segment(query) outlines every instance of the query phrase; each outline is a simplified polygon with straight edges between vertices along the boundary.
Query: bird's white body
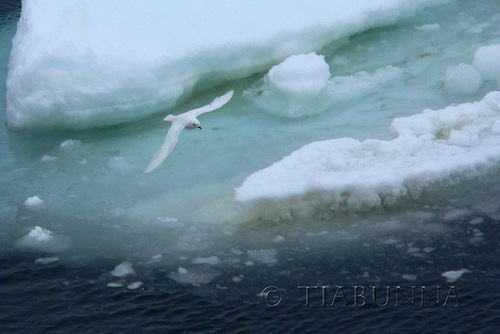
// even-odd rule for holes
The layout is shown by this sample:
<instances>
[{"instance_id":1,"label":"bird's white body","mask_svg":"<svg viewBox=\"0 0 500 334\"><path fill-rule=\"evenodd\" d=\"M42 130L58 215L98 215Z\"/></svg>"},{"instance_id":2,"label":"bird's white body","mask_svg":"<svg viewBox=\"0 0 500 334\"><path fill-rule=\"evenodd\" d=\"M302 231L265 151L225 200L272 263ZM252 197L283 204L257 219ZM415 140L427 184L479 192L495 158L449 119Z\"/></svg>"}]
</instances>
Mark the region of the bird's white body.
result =
<instances>
[{"instance_id":1,"label":"bird's white body","mask_svg":"<svg viewBox=\"0 0 500 334\"><path fill-rule=\"evenodd\" d=\"M220 108L226 104L232 98L234 91L231 91L215 99L209 104L199 108L188 111L178 115L168 115L164 120L172 123L172 124L160 149L156 151L145 172L146 174L151 172L160 166L172 151L176 144L181 132L185 128L190 129L201 128L200 123L197 118L201 114L207 113Z\"/></svg>"}]
</instances>

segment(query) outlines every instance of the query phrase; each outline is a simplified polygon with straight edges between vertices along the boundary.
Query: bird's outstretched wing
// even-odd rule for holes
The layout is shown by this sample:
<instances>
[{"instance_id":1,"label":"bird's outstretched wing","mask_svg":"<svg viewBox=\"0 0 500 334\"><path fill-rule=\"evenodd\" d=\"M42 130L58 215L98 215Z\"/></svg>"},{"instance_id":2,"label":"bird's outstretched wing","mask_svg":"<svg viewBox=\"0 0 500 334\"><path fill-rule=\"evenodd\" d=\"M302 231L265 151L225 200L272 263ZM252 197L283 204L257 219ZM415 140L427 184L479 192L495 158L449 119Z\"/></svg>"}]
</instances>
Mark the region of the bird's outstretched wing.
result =
<instances>
[{"instance_id":1,"label":"bird's outstretched wing","mask_svg":"<svg viewBox=\"0 0 500 334\"><path fill-rule=\"evenodd\" d=\"M159 150L156 151L151 160L146 170L145 171L145 175L151 172L160 166L172 151L176 144L178 140L179 136L181 132L185 127L177 123L173 123L170 128L162 145Z\"/></svg>"},{"instance_id":2,"label":"bird's outstretched wing","mask_svg":"<svg viewBox=\"0 0 500 334\"><path fill-rule=\"evenodd\" d=\"M202 114L207 113L220 108L226 104L232 97L234 93L233 89L225 94L216 98L209 104L199 108L191 110L184 114L196 117L197 117Z\"/></svg>"}]
</instances>

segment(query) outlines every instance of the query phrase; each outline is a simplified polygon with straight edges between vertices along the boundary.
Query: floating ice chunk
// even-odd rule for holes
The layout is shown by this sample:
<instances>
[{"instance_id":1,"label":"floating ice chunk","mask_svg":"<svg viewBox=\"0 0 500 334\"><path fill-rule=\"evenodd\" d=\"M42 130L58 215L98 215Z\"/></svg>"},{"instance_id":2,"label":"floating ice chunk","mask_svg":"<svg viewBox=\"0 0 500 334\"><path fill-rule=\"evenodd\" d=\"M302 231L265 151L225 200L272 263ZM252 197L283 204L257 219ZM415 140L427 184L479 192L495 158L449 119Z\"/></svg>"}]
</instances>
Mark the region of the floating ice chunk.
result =
<instances>
[{"instance_id":1,"label":"floating ice chunk","mask_svg":"<svg viewBox=\"0 0 500 334\"><path fill-rule=\"evenodd\" d=\"M285 237L284 237L280 235L276 236L273 240L274 242L279 243L280 243L285 241Z\"/></svg>"},{"instance_id":2,"label":"floating ice chunk","mask_svg":"<svg viewBox=\"0 0 500 334\"><path fill-rule=\"evenodd\" d=\"M275 249L262 249L260 250L251 250L247 251L247 256L253 261L258 262L264 264L274 264L278 262L278 260L276 257L277 253Z\"/></svg>"},{"instance_id":3,"label":"floating ice chunk","mask_svg":"<svg viewBox=\"0 0 500 334\"><path fill-rule=\"evenodd\" d=\"M325 60L324 56L313 53L290 56L281 63L271 68L271 69L264 78L265 86L255 91L250 90L246 92L246 96L250 96L257 105L273 114L280 116L293 117L299 117L316 113L321 112L326 109L328 103L317 103L326 98L322 97L317 97L325 90L330 76L329 67Z\"/></svg>"},{"instance_id":4,"label":"floating ice chunk","mask_svg":"<svg viewBox=\"0 0 500 334\"><path fill-rule=\"evenodd\" d=\"M61 259L58 257L46 257L42 258L37 258L35 261L36 265L37 264L45 265L55 263L59 261Z\"/></svg>"},{"instance_id":5,"label":"floating ice chunk","mask_svg":"<svg viewBox=\"0 0 500 334\"><path fill-rule=\"evenodd\" d=\"M329 67L325 60L324 56L313 53L297 55L289 57L284 61L278 65L274 66L268 73L266 77L271 89L274 89L285 95L291 99L312 99L321 93L325 88L330 77Z\"/></svg>"},{"instance_id":6,"label":"floating ice chunk","mask_svg":"<svg viewBox=\"0 0 500 334\"><path fill-rule=\"evenodd\" d=\"M205 266L203 267L196 267L199 269L183 272L173 272L168 275L168 277L181 284L187 285L190 284L197 287L203 284L206 284L211 282L221 274L210 267Z\"/></svg>"},{"instance_id":7,"label":"floating ice chunk","mask_svg":"<svg viewBox=\"0 0 500 334\"><path fill-rule=\"evenodd\" d=\"M484 80L500 80L500 43L495 45L483 46L478 48L474 56L474 59L472 65L479 71L481 75Z\"/></svg>"},{"instance_id":8,"label":"floating ice chunk","mask_svg":"<svg viewBox=\"0 0 500 334\"><path fill-rule=\"evenodd\" d=\"M45 202L36 195L34 196L30 197L25 200L24 205L27 207L37 207L43 204Z\"/></svg>"},{"instance_id":9,"label":"floating ice chunk","mask_svg":"<svg viewBox=\"0 0 500 334\"><path fill-rule=\"evenodd\" d=\"M202 264L215 265L219 265L222 263L220 259L216 256L212 256L205 258L201 257L193 259L192 262L194 264Z\"/></svg>"},{"instance_id":10,"label":"floating ice chunk","mask_svg":"<svg viewBox=\"0 0 500 334\"><path fill-rule=\"evenodd\" d=\"M322 55L310 54L290 57L282 63L272 68L265 78L265 86L255 90L250 90L244 93L255 103L263 109L275 115L289 117L298 117L323 112L334 104L350 101L378 89L382 86L390 83L401 76L403 72L400 68L392 66L381 68L371 73L362 71L350 76L340 76L329 79L330 74L328 66ZM307 84L311 88L305 89L301 86ZM293 59L292 66L286 63ZM281 75L271 72L275 70ZM300 67L301 62L305 63Z\"/></svg>"},{"instance_id":11,"label":"floating ice chunk","mask_svg":"<svg viewBox=\"0 0 500 334\"><path fill-rule=\"evenodd\" d=\"M466 269L459 269L461 270L452 271L448 271L441 274L442 277L446 278L448 283L450 283L454 282L460 278L464 273L470 273L470 271Z\"/></svg>"},{"instance_id":12,"label":"floating ice chunk","mask_svg":"<svg viewBox=\"0 0 500 334\"><path fill-rule=\"evenodd\" d=\"M163 256L162 254L157 254L153 256L152 255L152 259L156 261L158 261L162 260Z\"/></svg>"},{"instance_id":13,"label":"floating ice chunk","mask_svg":"<svg viewBox=\"0 0 500 334\"><path fill-rule=\"evenodd\" d=\"M135 275L135 271L132 267L131 263L127 261L124 261L118 265L110 272L112 276L119 277L125 277L131 275Z\"/></svg>"},{"instance_id":14,"label":"floating ice chunk","mask_svg":"<svg viewBox=\"0 0 500 334\"><path fill-rule=\"evenodd\" d=\"M42 156L39 161L42 162L49 162L58 160L58 158L56 157L45 154L45 155Z\"/></svg>"},{"instance_id":15,"label":"floating ice chunk","mask_svg":"<svg viewBox=\"0 0 500 334\"><path fill-rule=\"evenodd\" d=\"M120 173L124 173L128 171L132 168L131 164L129 163L122 157L116 156L118 157L111 157L108 162L107 166L111 171Z\"/></svg>"},{"instance_id":16,"label":"floating ice chunk","mask_svg":"<svg viewBox=\"0 0 500 334\"><path fill-rule=\"evenodd\" d=\"M178 268L178 273L181 274L187 274L188 272L189 271L185 268L181 267Z\"/></svg>"},{"instance_id":17,"label":"floating ice chunk","mask_svg":"<svg viewBox=\"0 0 500 334\"><path fill-rule=\"evenodd\" d=\"M496 167L500 158L500 134L493 132L493 125L500 120L500 92L491 92L480 102L451 106L437 111L425 110L420 114L394 119L390 128L398 137L392 140L367 140L361 141L351 138L342 138L310 143L268 167L249 176L236 191L236 199L240 204L253 205L260 215L267 215L270 219L313 214L317 212L346 211L361 211L378 207L395 205L399 200L407 198L418 198L424 189L440 186L436 181L445 181L452 177L472 178L477 176L486 169Z\"/></svg>"},{"instance_id":18,"label":"floating ice chunk","mask_svg":"<svg viewBox=\"0 0 500 334\"><path fill-rule=\"evenodd\" d=\"M470 65L462 64L455 66L449 66L446 71L445 89L448 93L457 94L472 94L478 91L482 84L482 80L481 75L477 69Z\"/></svg>"},{"instance_id":19,"label":"floating ice chunk","mask_svg":"<svg viewBox=\"0 0 500 334\"><path fill-rule=\"evenodd\" d=\"M115 282L111 282L109 283L105 286L112 288L119 288L124 286L124 284Z\"/></svg>"},{"instance_id":20,"label":"floating ice chunk","mask_svg":"<svg viewBox=\"0 0 500 334\"><path fill-rule=\"evenodd\" d=\"M416 281L417 279L417 275L411 274L405 274L401 276L403 277L402 278L406 280L412 281Z\"/></svg>"},{"instance_id":21,"label":"floating ice chunk","mask_svg":"<svg viewBox=\"0 0 500 334\"><path fill-rule=\"evenodd\" d=\"M134 282L127 285L127 289L131 290L135 290L140 288L143 284L143 282L139 281L135 282Z\"/></svg>"},{"instance_id":22,"label":"floating ice chunk","mask_svg":"<svg viewBox=\"0 0 500 334\"><path fill-rule=\"evenodd\" d=\"M477 217L473 219L469 222L472 225L477 225L481 224L484 220L484 218L482 217Z\"/></svg>"},{"instance_id":23,"label":"floating ice chunk","mask_svg":"<svg viewBox=\"0 0 500 334\"><path fill-rule=\"evenodd\" d=\"M399 67L391 66L387 66L370 73L370 72L361 71L349 76L341 76L333 77L330 81L327 88L327 95L332 102L337 103L353 100L369 93L374 90L378 90L383 86L389 84L398 78L402 76L404 72Z\"/></svg>"},{"instance_id":24,"label":"floating ice chunk","mask_svg":"<svg viewBox=\"0 0 500 334\"><path fill-rule=\"evenodd\" d=\"M157 217L157 221L163 223L167 224L170 223L174 223L178 222L178 220L177 218L169 217Z\"/></svg>"},{"instance_id":25,"label":"floating ice chunk","mask_svg":"<svg viewBox=\"0 0 500 334\"><path fill-rule=\"evenodd\" d=\"M232 281L235 283L239 283L243 280L244 276L243 275L240 275L232 277Z\"/></svg>"},{"instance_id":26,"label":"floating ice chunk","mask_svg":"<svg viewBox=\"0 0 500 334\"><path fill-rule=\"evenodd\" d=\"M470 211L466 209L453 209L449 211L444 215L443 219L449 221L455 220L463 217L471 213L470 212Z\"/></svg>"},{"instance_id":27,"label":"floating ice chunk","mask_svg":"<svg viewBox=\"0 0 500 334\"><path fill-rule=\"evenodd\" d=\"M436 30L440 28L440 25L438 24L427 24L423 25L414 27L418 30L425 31L431 31Z\"/></svg>"},{"instance_id":28,"label":"floating ice chunk","mask_svg":"<svg viewBox=\"0 0 500 334\"><path fill-rule=\"evenodd\" d=\"M28 234L21 238L16 242L16 246L22 249L37 251L43 251L51 253L56 253L61 252L65 250L69 247L69 239L63 236L56 235L51 231L43 228L39 226L35 226Z\"/></svg>"},{"instance_id":29,"label":"floating ice chunk","mask_svg":"<svg viewBox=\"0 0 500 334\"><path fill-rule=\"evenodd\" d=\"M46 127L88 128L137 120L174 105L180 96L188 96L197 84L216 86L229 80L240 79L265 70L289 56L313 51L367 29L392 24L399 19L427 6L443 3L448 0L371 0L343 1L321 0L312 2L305 0L278 1L258 0L223 1L215 0L173 1L151 0L144 1L124 0L95 1L91 0L25 0L12 46L7 83L7 124L11 128Z\"/></svg>"},{"instance_id":30,"label":"floating ice chunk","mask_svg":"<svg viewBox=\"0 0 500 334\"><path fill-rule=\"evenodd\" d=\"M68 139L64 141L58 146L62 149L66 150L71 149L80 145L81 145L81 141L72 139Z\"/></svg>"}]
</instances>

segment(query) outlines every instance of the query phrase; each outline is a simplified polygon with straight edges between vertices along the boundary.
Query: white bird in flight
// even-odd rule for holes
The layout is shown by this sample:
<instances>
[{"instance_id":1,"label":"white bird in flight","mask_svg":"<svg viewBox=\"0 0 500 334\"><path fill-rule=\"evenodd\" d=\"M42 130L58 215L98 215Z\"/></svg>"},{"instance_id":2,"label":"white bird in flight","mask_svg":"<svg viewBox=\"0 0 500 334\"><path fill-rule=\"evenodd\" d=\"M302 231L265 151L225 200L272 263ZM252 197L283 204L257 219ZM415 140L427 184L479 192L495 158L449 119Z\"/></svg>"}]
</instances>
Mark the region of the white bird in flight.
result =
<instances>
[{"instance_id":1,"label":"white bird in flight","mask_svg":"<svg viewBox=\"0 0 500 334\"><path fill-rule=\"evenodd\" d=\"M197 117L202 114L207 113L220 108L226 104L232 98L234 91L232 90L221 96L216 98L209 104L199 108L194 109L178 115L171 115L171 114L164 118L164 121L168 121L172 123L170 128L162 145L159 150L156 151L144 173L148 174L160 166L172 151L178 140L180 133L184 128L191 129L197 128L202 129L198 120Z\"/></svg>"}]
</instances>

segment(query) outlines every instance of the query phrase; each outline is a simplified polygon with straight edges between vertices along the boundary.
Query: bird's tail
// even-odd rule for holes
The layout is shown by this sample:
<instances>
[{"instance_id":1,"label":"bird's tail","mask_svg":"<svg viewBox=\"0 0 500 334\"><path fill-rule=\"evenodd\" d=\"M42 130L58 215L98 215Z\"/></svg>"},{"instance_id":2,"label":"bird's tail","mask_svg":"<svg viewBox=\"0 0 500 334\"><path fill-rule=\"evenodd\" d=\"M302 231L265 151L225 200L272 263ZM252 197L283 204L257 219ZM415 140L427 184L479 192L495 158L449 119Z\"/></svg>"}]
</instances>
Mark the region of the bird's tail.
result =
<instances>
[{"instance_id":1,"label":"bird's tail","mask_svg":"<svg viewBox=\"0 0 500 334\"><path fill-rule=\"evenodd\" d=\"M174 116L170 114L163 119L165 121L173 122L171 121L173 120L175 116Z\"/></svg>"}]
</instances>

